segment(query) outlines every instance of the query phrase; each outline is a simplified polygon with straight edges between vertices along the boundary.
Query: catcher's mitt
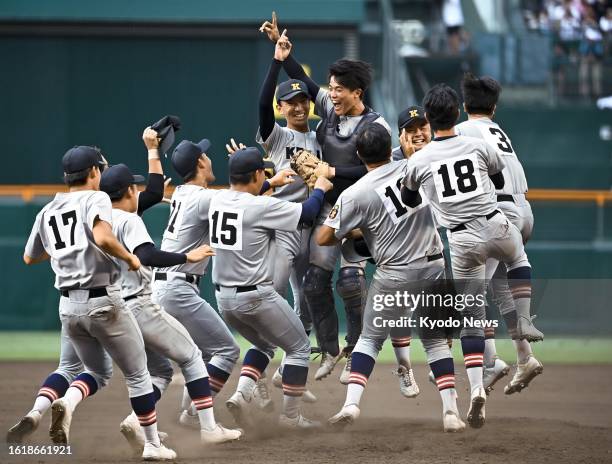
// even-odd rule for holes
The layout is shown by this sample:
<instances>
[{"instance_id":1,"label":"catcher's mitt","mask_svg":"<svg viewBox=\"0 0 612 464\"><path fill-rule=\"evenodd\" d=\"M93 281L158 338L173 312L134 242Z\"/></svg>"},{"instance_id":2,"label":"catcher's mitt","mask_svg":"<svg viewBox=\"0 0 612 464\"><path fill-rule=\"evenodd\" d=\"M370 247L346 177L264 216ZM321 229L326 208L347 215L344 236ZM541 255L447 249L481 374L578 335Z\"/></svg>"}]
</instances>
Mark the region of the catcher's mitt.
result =
<instances>
[{"instance_id":1,"label":"catcher's mitt","mask_svg":"<svg viewBox=\"0 0 612 464\"><path fill-rule=\"evenodd\" d=\"M299 150L290 157L290 166L304 181L311 190L313 188L316 182L317 178L315 171L320 164L327 165L329 164L321 160L313 153L307 150Z\"/></svg>"}]
</instances>

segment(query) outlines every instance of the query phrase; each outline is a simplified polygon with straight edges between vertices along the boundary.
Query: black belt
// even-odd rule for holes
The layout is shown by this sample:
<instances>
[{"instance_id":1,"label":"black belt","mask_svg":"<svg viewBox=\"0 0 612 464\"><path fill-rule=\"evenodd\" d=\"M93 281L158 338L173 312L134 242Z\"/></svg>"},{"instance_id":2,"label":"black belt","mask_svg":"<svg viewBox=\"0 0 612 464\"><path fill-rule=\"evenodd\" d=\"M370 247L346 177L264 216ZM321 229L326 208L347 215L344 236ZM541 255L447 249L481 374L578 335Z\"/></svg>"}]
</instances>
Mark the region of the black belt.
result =
<instances>
[{"instance_id":1,"label":"black belt","mask_svg":"<svg viewBox=\"0 0 612 464\"><path fill-rule=\"evenodd\" d=\"M512 195L504 194L500 194L498 195L497 196L497 201L500 202L513 202L514 204L514 199Z\"/></svg>"},{"instance_id":2,"label":"black belt","mask_svg":"<svg viewBox=\"0 0 612 464\"><path fill-rule=\"evenodd\" d=\"M232 288L236 288L236 292L239 293L248 292L257 290L257 286L253 285L252 286L248 286L230 287ZM215 287L216 291L220 291L220 286L216 284L215 283Z\"/></svg>"},{"instance_id":3,"label":"black belt","mask_svg":"<svg viewBox=\"0 0 612 464\"><path fill-rule=\"evenodd\" d=\"M438 254L427 256L427 261L429 262L437 260L443 258L443 254L442 253L438 253Z\"/></svg>"},{"instance_id":4,"label":"black belt","mask_svg":"<svg viewBox=\"0 0 612 464\"><path fill-rule=\"evenodd\" d=\"M137 294L133 294L135 295L131 295L124 298L125 303L126 302L129 301L133 299L136 299L139 295Z\"/></svg>"},{"instance_id":5,"label":"black belt","mask_svg":"<svg viewBox=\"0 0 612 464\"><path fill-rule=\"evenodd\" d=\"M199 285L201 280L201 276L192 274L185 273L184 276L185 277L179 276L189 283L197 285ZM168 278L167 273L163 272L156 272L155 275L155 280L167 280Z\"/></svg>"},{"instance_id":6,"label":"black belt","mask_svg":"<svg viewBox=\"0 0 612 464\"><path fill-rule=\"evenodd\" d=\"M60 294L64 297L69 297L69 292L72 290L88 290L89 292L89 298L96 298L106 296L108 295L107 291L105 287L99 287L101 288L85 289L79 289L77 288L69 290L60 290Z\"/></svg>"},{"instance_id":7,"label":"black belt","mask_svg":"<svg viewBox=\"0 0 612 464\"><path fill-rule=\"evenodd\" d=\"M452 229L450 229L452 233L467 229L465 224L460 224L460 225ZM498 210L496 210L484 217L488 220L501 212Z\"/></svg>"}]
</instances>

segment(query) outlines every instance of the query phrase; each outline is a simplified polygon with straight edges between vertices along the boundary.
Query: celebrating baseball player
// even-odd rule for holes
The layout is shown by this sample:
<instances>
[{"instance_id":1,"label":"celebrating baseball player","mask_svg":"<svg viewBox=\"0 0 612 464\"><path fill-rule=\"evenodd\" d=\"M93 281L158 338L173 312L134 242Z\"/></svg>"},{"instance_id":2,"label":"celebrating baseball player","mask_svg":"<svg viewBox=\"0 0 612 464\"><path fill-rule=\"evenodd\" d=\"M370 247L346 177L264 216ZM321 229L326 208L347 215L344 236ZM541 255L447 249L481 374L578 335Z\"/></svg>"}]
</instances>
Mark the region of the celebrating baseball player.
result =
<instances>
[{"instance_id":1,"label":"celebrating baseball player","mask_svg":"<svg viewBox=\"0 0 612 464\"><path fill-rule=\"evenodd\" d=\"M283 405L279 421L280 425L291 428L310 428L321 425L305 418L300 412L300 403L307 379L310 350L310 342L297 315L285 300L275 290L273 284L274 272L272 255L277 251L273 241L275 231L296 231L301 223L313 221L321 207L324 195L333 185L324 177L319 178L310 197L302 203L288 202L269 196L259 196L259 192L266 190L264 169L272 167L272 162L265 162L258 148L248 147L236 151L229 159L230 189L221 191L211 199L209 211L210 243L215 251L212 274L219 310L229 325L254 345L245 355L237 390L225 404L240 425L249 425L248 408L256 383L274 355L274 350L279 346L286 354L282 373Z\"/></svg>"},{"instance_id":2,"label":"celebrating baseball player","mask_svg":"<svg viewBox=\"0 0 612 464\"><path fill-rule=\"evenodd\" d=\"M523 244L528 241L532 233L534 220L531 207L525 196L528 187L525 173L508 136L493 119L501 90L499 83L490 77L476 77L468 72L462 80L462 90L465 110L468 115L468 120L456 125L456 133L482 139L493 147L504 162L503 174L505 181L503 188L496 190L498 207L521 233ZM529 288L522 288L518 291L511 292L508 286L506 266L493 257L486 260L486 280L491 282L489 287L493 298L503 316L517 353L517 368L514 376L504 390L507 395L518 392L529 385L533 378L543 371L543 366L533 355L529 342L543 340L543 335L532 323L529 300L530 294ZM497 356L493 328L486 333L484 360L484 386L489 391L495 383L509 372L509 366Z\"/></svg>"},{"instance_id":3,"label":"celebrating baseball player","mask_svg":"<svg viewBox=\"0 0 612 464\"><path fill-rule=\"evenodd\" d=\"M176 453L162 445L158 436L154 394L150 377L146 367L146 358L142 336L132 313L124 305L119 284L120 269L113 257L125 262L128 270L135 271L140 267L139 259L124 248L112 233L112 208L109 196L99 190L100 176L98 151L91 147L80 146L70 149L64 156L62 162L69 193L59 193L38 214L25 250L24 261L30 265L49 258L56 277L55 285L61 294L59 309L61 322L86 370L75 378L63 397L55 400L52 405L52 419L50 434L54 443L68 443L72 416L78 404L107 382L112 371L112 361L116 362L124 374L129 392L132 407L143 430L145 441L142 457L146 460L175 459Z\"/></svg>"},{"instance_id":4,"label":"celebrating baseball player","mask_svg":"<svg viewBox=\"0 0 612 464\"><path fill-rule=\"evenodd\" d=\"M42 418L49 409L53 401L64 396L70 384L83 370L83 365L63 327L60 334L60 356L58 368L47 376L39 390L32 409L14 426L7 432L7 443L21 443L38 428ZM164 187L164 178L159 159L152 158L148 160L149 170L147 185L144 191L140 192L138 198L138 215L142 215L144 211L161 201L163 197ZM96 149L98 159L97 166L102 173L107 167L108 162L99 149ZM162 127L159 121L157 127ZM106 379L97 379L101 381Z\"/></svg>"},{"instance_id":5,"label":"celebrating baseball player","mask_svg":"<svg viewBox=\"0 0 612 464\"><path fill-rule=\"evenodd\" d=\"M379 297L410 289L415 293L428 291L436 287L436 281L444 278L443 245L435 226L428 202L422 202L414 208L408 208L400 201L400 185L406 173L406 161L391 162L391 137L383 126L369 123L362 131L357 140L358 154L368 168L369 173L342 193L318 233L317 239L320 245L333 245L356 229L360 230L376 264L376 271L368 291L363 330L353 351L350 376L345 403L341 411L328 420L333 425L352 423L359 415L360 399L384 342L389 335L399 340L410 334L409 327L391 327L375 322L382 317L399 320L403 316L410 317L411 307L376 308L375 303ZM444 431L451 432L463 430L466 426L459 417L454 386L454 363L445 337L421 337L426 350L430 366L436 377L443 403L443 415ZM400 376L400 390L405 396L412 383L410 378L403 380ZM407 375L407 366L402 366L404 375Z\"/></svg>"},{"instance_id":6,"label":"celebrating baseball player","mask_svg":"<svg viewBox=\"0 0 612 464\"><path fill-rule=\"evenodd\" d=\"M113 205L113 231L121 244L140 259L142 265L138 272L129 272L122 264L122 295L127 307L132 311L141 330L147 351L147 362L157 400L162 395L172 379L173 370L168 360L174 361L181 368L186 384L186 388L197 411L201 429L201 439L203 443L218 443L239 439L241 431L225 429L215 421L212 407L213 403L208 376L201 353L184 327L175 319L151 301L151 266L160 267L199 262L214 254L207 244L186 253L171 253L158 250L150 237L143 221L137 214L137 184L145 180L140 176L133 176L127 166L120 164L108 168L102 175L100 189L108 194ZM143 444L140 429L133 413L122 422L120 429L135 450L139 450ZM157 147L157 133L148 127L144 133L145 142L151 145L149 155L159 157Z\"/></svg>"},{"instance_id":7,"label":"celebrating baseball player","mask_svg":"<svg viewBox=\"0 0 612 464\"><path fill-rule=\"evenodd\" d=\"M402 199L409 207L416 207L422 200L418 190L421 186L424 194L430 201L438 223L449 230L449 243L453 276L460 288L465 294L474 296L474 304L464 311L464 315L480 321L485 319L484 301L476 297L485 295L485 261L490 257L495 257L507 265L510 288L522 296L530 292L531 270L518 229L498 210L495 190L504 187L503 168L504 164L498 153L480 139L455 135L454 126L459 115L459 99L455 91L444 84L438 84L428 91L424 99L424 110L435 136L431 142L408 160L408 170L403 182ZM471 405L466 419L471 426L477 428L484 425L486 395L483 383L484 332L482 326L465 324L461 331L461 341L464 358L471 389Z\"/></svg>"},{"instance_id":8,"label":"celebrating baseball player","mask_svg":"<svg viewBox=\"0 0 612 464\"><path fill-rule=\"evenodd\" d=\"M316 136L322 151L322 159L326 162L317 164L316 173L334 179L334 188L326 194L325 203L315 229L321 226L341 192L365 174L367 170L356 155L356 140L359 130L368 123L373 122L383 125L390 133L390 128L382 117L364 104L363 99L372 79L371 66L363 61L342 59L332 64L329 70L329 91L321 88L307 76L302 67L290 53L292 45L285 33L281 37L275 24L265 23L262 28L272 40L280 42L281 47L288 51L283 66L288 75L305 83L311 98L315 103L315 113L322 118L316 130ZM346 347L341 353L338 341L338 319L334 306L334 299L331 285L333 272L340 253L340 247L320 247L311 239L310 250L310 265L304 277L304 292L322 353L321 364L314 377L319 380L329 375L341 357L347 357L347 364L341 375L341 381L347 384L350 371L350 354L359 336L366 289L364 264L346 263L342 258L336 289L344 301L347 323Z\"/></svg>"},{"instance_id":9,"label":"celebrating baseball player","mask_svg":"<svg viewBox=\"0 0 612 464\"><path fill-rule=\"evenodd\" d=\"M398 114L398 125L400 146L393 149L391 158L395 161L406 159L425 146L431 141L431 128L424 114L423 108L419 106L411 106Z\"/></svg>"},{"instance_id":10,"label":"celebrating baseball player","mask_svg":"<svg viewBox=\"0 0 612 464\"><path fill-rule=\"evenodd\" d=\"M320 156L320 149L315 132L310 130L308 123L311 100L304 82L294 79L282 82L278 87L276 94L277 108L287 121L286 127L280 126L274 119L273 103L274 93L282 62L290 52L277 41L273 59L261 89L259 104L259 127L256 140L263 148L277 170L290 168L290 161L293 155L304 150ZM312 231L312 224L302 223L298 230L290 231L277 231L275 237L278 248L275 260L274 287L281 296L286 297L288 283L291 282L295 310L300 318L309 336L312 324L308 308L302 290L302 285L309 262L310 239ZM274 192L273 196L287 201L302 202L309 196L309 187L301 177L296 177L294 182ZM273 381L275 386L282 388L282 365L274 374ZM315 401L316 397L307 390L304 394L304 401ZM258 383L258 387L266 380L262 377ZM276 20L275 14L273 20L274 24Z\"/></svg>"}]
</instances>

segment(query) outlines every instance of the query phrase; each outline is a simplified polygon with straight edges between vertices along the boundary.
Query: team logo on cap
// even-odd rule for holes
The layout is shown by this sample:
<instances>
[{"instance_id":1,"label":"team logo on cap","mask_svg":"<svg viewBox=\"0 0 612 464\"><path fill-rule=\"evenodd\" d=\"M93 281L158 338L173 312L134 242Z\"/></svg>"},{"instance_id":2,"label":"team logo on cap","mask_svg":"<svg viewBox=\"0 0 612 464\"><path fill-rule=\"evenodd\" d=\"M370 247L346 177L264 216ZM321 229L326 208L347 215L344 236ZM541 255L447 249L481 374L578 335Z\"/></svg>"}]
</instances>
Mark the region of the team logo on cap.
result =
<instances>
[{"instance_id":1,"label":"team logo on cap","mask_svg":"<svg viewBox=\"0 0 612 464\"><path fill-rule=\"evenodd\" d=\"M292 83L291 86L292 86L292 90L301 90L300 85L299 83Z\"/></svg>"},{"instance_id":2,"label":"team logo on cap","mask_svg":"<svg viewBox=\"0 0 612 464\"><path fill-rule=\"evenodd\" d=\"M328 219L335 219L337 215L339 208L339 206L337 205L335 205L330 212L328 217L330 218Z\"/></svg>"},{"instance_id":3,"label":"team logo on cap","mask_svg":"<svg viewBox=\"0 0 612 464\"><path fill-rule=\"evenodd\" d=\"M411 110L410 113L410 117L413 118L418 117L418 110Z\"/></svg>"}]
</instances>

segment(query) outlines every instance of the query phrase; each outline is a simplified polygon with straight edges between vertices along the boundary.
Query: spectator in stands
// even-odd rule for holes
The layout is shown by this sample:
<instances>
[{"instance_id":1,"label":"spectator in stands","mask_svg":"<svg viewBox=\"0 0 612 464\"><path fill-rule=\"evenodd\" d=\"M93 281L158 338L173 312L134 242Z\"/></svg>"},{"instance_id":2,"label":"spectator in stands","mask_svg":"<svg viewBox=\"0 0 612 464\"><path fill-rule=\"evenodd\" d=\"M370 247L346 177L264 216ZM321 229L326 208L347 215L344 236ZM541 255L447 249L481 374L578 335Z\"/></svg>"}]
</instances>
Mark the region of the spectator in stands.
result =
<instances>
[{"instance_id":1,"label":"spectator in stands","mask_svg":"<svg viewBox=\"0 0 612 464\"><path fill-rule=\"evenodd\" d=\"M452 55L458 55L462 50L462 44L465 38L463 30L464 18L460 0L444 0L442 6L442 19L447 31L447 40L449 53Z\"/></svg>"},{"instance_id":2,"label":"spectator in stands","mask_svg":"<svg viewBox=\"0 0 612 464\"><path fill-rule=\"evenodd\" d=\"M582 27L582 37L579 48L580 57L579 80L579 87L581 96L586 97L592 96L597 97L601 96L602 92L602 61L604 52L603 41L603 36L596 18L594 10L590 7L586 7ZM589 73L591 78L589 80ZM591 84L592 88L588 85Z\"/></svg>"}]
</instances>

